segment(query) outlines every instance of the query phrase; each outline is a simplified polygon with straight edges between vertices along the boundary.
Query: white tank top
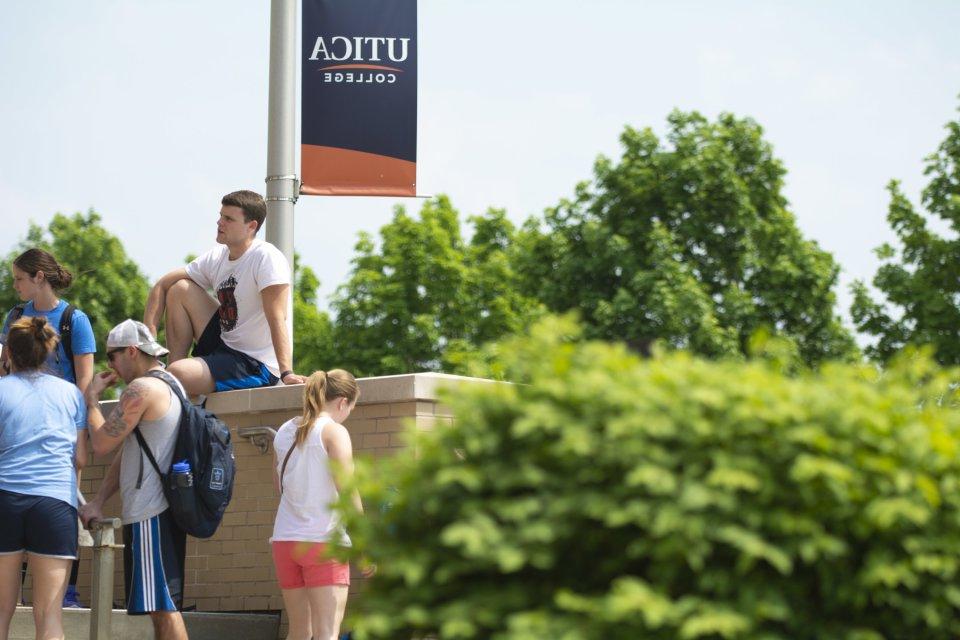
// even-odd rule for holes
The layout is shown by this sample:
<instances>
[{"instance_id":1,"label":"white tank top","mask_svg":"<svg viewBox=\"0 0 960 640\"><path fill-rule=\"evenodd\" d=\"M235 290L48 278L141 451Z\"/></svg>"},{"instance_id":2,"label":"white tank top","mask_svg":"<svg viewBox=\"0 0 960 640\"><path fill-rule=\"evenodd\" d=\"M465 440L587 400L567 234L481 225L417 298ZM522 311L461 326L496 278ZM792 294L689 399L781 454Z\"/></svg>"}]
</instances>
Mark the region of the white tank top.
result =
<instances>
[{"instance_id":1,"label":"white tank top","mask_svg":"<svg viewBox=\"0 0 960 640\"><path fill-rule=\"evenodd\" d=\"M322 440L323 428L333 420L327 416L321 416L314 424L305 442L291 453L282 480L282 493L270 541L298 541L321 542L335 541L346 546L350 546L350 540L330 505L337 500L339 494L334 483L328 464L329 458ZM274 442L277 459L276 473L280 474L284 459L294 444L296 432L300 418L294 418L281 425Z\"/></svg>"}]
</instances>

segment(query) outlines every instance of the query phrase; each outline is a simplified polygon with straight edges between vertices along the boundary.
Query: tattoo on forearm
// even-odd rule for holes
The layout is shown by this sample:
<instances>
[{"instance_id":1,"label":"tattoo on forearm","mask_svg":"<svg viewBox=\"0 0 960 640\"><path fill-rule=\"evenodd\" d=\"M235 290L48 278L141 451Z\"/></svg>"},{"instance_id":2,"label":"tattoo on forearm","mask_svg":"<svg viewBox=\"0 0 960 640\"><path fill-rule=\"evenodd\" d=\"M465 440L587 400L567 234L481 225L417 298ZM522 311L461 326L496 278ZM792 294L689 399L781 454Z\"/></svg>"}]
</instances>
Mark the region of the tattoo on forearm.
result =
<instances>
[{"instance_id":1,"label":"tattoo on forearm","mask_svg":"<svg viewBox=\"0 0 960 640\"><path fill-rule=\"evenodd\" d=\"M149 389L144 383L135 380L122 393L117 406L103 425L104 432L113 437L120 437L126 429L129 414L141 413L144 402Z\"/></svg>"}]
</instances>

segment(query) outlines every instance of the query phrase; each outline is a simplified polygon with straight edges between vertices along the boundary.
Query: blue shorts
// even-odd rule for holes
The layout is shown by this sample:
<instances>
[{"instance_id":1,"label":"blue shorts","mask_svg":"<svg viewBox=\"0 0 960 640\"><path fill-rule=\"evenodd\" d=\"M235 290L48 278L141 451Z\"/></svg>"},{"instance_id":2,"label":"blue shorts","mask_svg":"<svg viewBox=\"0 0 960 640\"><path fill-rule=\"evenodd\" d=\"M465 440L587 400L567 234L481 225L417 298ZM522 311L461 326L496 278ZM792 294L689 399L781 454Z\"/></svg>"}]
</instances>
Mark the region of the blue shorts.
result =
<instances>
[{"instance_id":1,"label":"blue shorts","mask_svg":"<svg viewBox=\"0 0 960 640\"><path fill-rule=\"evenodd\" d=\"M76 559L78 547L78 528L77 511L74 506L55 498L22 494L0 490L0 516L3 520L3 525L0 529L0 555L6 555L25 552L42 556L67 559Z\"/></svg>"},{"instance_id":2,"label":"blue shorts","mask_svg":"<svg viewBox=\"0 0 960 640\"><path fill-rule=\"evenodd\" d=\"M127 612L133 616L158 611L176 611L182 609L184 577L185 547L186 534L177 526L168 509L160 514L149 519L125 525L123 529L124 543L123 557L125 586L127 591Z\"/></svg>"},{"instance_id":3,"label":"blue shorts","mask_svg":"<svg viewBox=\"0 0 960 640\"><path fill-rule=\"evenodd\" d=\"M214 313L192 351L192 355L205 361L215 382L215 391L223 391L255 388L276 385L279 379L270 372L266 365L248 355L227 346L222 339L218 312Z\"/></svg>"}]
</instances>

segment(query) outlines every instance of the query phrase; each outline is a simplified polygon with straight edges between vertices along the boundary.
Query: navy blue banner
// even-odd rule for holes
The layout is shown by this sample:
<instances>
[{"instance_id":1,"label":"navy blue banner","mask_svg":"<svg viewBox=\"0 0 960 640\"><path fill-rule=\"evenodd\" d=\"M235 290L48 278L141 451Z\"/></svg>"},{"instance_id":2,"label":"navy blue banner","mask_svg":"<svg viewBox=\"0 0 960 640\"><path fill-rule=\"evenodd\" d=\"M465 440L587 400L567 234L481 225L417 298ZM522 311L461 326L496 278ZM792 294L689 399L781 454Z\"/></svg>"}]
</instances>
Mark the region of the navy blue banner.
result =
<instances>
[{"instance_id":1,"label":"navy blue banner","mask_svg":"<svg viewBox=\"0 0 960 640\"><path fill-rule=\"evenodd\" d=\"M417 0L303 0L301 137L302 193L352 195L416 195L417 87Z\"/></svg>"}]
</instances>

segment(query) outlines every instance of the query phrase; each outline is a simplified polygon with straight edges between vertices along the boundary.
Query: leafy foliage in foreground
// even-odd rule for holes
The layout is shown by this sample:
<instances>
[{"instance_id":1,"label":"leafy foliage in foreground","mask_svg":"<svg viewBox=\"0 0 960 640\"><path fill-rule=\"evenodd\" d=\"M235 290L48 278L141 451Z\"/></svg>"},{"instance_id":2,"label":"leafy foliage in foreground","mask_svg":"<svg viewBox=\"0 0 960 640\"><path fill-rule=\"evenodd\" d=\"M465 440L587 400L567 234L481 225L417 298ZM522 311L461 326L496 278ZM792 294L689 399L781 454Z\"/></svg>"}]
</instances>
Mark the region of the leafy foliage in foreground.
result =
<instances>
[{"instance_id":1,"label":"leafy foliage in foreground","mask_svg":"<svg viewBox=\"0 0 960 640\"><path fill-rule=\"evenodd\" d=\"M457 415L455 425L411 435L419 453L360 468L358 483L369 512L360 518L341 505L354 541L353 556L365 555L379 565L354 624L360 638L590 639L932 639L960 637L960 423L946 375L922 356L898 362L883 374L865 366L826 364L821 371L785 376L766 363L708 362L681 353L643 361L616 345L567 339L575 332L568 322L539 323L530 338L510 341L499 349L508 378L524 383L462 386L446 397Z\"/></svg>"}]
</instances>

